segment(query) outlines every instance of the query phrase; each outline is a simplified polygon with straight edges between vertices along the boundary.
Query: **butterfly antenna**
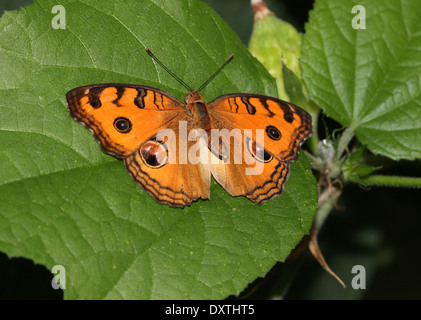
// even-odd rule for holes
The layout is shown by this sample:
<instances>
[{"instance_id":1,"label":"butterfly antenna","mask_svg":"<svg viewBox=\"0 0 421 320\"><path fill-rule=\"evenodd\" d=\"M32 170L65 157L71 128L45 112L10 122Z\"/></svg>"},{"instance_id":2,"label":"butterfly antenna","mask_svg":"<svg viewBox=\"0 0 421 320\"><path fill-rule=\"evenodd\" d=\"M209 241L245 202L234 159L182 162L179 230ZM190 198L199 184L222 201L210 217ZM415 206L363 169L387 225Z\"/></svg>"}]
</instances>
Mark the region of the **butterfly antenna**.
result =
<instances>
[{"instance_id":1,"label":"butterfly antenna","mask_svg":"<svg viewBox=\"0 0 421 320\"><path fill-rule=\"evenodd\" d=\"M149 48L146 48L147 53L162 67L163 67L165 71L166 71L174 78L180 83L188 89L188 90L193 91L195 91L189 86L175 74L169 69L153 54Z\"/></svg>"},{"instance_id":2,"label":"butterfly antenna","mask_svg":"<svg viewBox=\"0 0 421 320\"><path fill-rule=\"evenodd\" d=\"M208 80L201 85L197 91L200 91L214 79L224 67L227 64L233 59L234 55L235 54L231 54L228 58L214 73Z\"/></svg>"}]
</instances>

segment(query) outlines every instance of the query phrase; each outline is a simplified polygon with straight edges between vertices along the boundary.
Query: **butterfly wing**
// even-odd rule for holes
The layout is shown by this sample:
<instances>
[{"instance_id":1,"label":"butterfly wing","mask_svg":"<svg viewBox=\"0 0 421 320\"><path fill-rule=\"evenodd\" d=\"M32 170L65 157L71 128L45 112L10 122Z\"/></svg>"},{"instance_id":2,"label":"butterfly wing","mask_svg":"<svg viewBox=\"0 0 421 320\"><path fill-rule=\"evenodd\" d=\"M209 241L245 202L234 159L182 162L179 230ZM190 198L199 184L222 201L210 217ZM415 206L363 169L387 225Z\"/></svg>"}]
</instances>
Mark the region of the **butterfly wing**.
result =
<instances>
[{"instance_id":1,"label":"butterfly wing","mask_svg":"<svg viewBox=\"0 0 421 320\"><path fill-rule=\"evenodd\" d=\"M79 87L69 91L66 95L69 111L72 117L90 130L98 141L103 151L120 158L125 158L134 152L145 141L150 137L155 135L161 129L166 127L174 117L184 113L184 103L171 95L161 90L146 86L112 83L104 83Z\"/></svg>"},{"instance_id":2,"label":"butterfly wing","mask_svg":"<svg viewBox=\"0 0 421 320\"><path fill-rule=\"evenodd\" d=\"M105 83L78 87L68 92L66 96L70 113L73 118L81 123L91 131L99 143L103 151L114 156L124 159L127 170L135 181L139 184L159 202L182 207L201 197L209 199L210 173L210 168L201 164L179 164L179 162L166 161L176 155L178 161L178 149L179 121L185 121L188 129L193 126L186 117L185 104L171 95L161 90L146 86L112 83ZM167 141L156 141L156 137L162 129L169 129L176 133L176 137ZM170 145L176 146L172 148L166 148Z\"/></svg>"},{"instance_id":3,"label":"butterfly wing","mask_svg":"<svg viewBox=\"0 0 421 320\"><path fill-rule=\"evenodd\" d=\"M259 95L245 94L230 94L221 96L208 104L214 125L218 128L225 128L229 129L240 128L249 128L254 130L259 129L264 130L265 134L264 138L265 148L269 152L280 161L287 162L296 160L302 143L312 134L311 116L303 109L290 103L276 98Z\"/></svg>"},{"instance_id":4,"label":"butterfly wing","mask_svg":"<svg viewBox=\"0 0 421 320\"><path fill-rule=\"evenodd\" d=\"M211 152L211 172L217 182L222 185L227 192L233 196L245 196L255 202L260 203L269 200L282 193L284 185L289 175L289 163L279 161L270 154L263 152L256 152L256 148L253 148L254 141L246 136L238 129L233 129L229 135L224 134L220 140L221 145L220 149L228 150L229 144L229 157L222 156L216 152Z\"/></svg>"},{"instance_id":5,"label":"butterfly wing","mask_svg":"<svg viewBox=\"0 0 421 320\"><path fill-rule=\"evenodd\" d=\"M301 144L312 134L311 116L303 109L281 100L265 96L246 94L228 94L220 97L209 103L209 112L211 116L213 127L217 129L226 129L230 132L230 136L221 138L221 144L220 151L229 146L230 157L228 161L223 157L222 153L212 152L213 161L211 167L212 176L233 196L243 195L255 202L260 203L269 200L282 193L284 185L289 175L289 162L296 160ZM242 161L234 160L237 155L242 155ZM257 129L261 129L259 134Z\"/></svg>"},{"instance_id":6,"label":"butterfly wing","mask_svg":"<svg viewBox=\"0 0 421 320\"><path fill-rule=\"evenodd\" d=\"M156 143L155 137L149 140L131 155L124 159L126 168L136 182L139 184L160 203L166 203L172 206L181 207L188 205L200 198L205 199L210 198L210 189L211 175L210 171L209 160L204 160L192 163L188 155L188 150L193 150L198 144L202 144L202 151L204 156L208 159L209 153L206 140L198 140L191 141L187 139L188 133L180 137L179 123L185 122L189 131L193 127L192 120L186 117L175 119L172 123L175 127L169 127L168 137L159 139L165 141L161 145L161 151L154 153L164 155L150 158L147 151L147 144L152 145ZM164 159L157 163L156 158Z\"/></svg>"}]
</instances>

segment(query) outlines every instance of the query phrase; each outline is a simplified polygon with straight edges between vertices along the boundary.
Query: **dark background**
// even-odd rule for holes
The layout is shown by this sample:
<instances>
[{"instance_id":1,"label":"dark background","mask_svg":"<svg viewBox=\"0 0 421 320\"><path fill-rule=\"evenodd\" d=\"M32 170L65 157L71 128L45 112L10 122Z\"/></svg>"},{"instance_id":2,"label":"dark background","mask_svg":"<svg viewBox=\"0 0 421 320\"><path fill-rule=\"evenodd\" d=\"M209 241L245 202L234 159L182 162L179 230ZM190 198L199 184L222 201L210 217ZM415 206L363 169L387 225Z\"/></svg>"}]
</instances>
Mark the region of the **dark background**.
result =
<instances>
[{"instance_id":1,"label":"dark background","mask_svg":"<svg viewBox=\"0 0 421 320\"><path fill-rule=\"evenodd\" d=\"M319 234L319 245L330 267L340 276L347 286L346 290L331 276L325 272L307 250L298 258L288 263L275 266L268 279L258 279L239 297L261 299L280 298L279 287L288 278L289 286L285 299L421 299L421 231L421 211L420 190L372 187L368 189L353 185L347 185L338 204L343 209L333 210ZM51 286L52 273L43 266L37 265L30 260L22 258L10 258L0 252L0 299L63 299L62 290L53 290ZM244 43L248 44L253 24L253 17L249 0L206 0L236 32ZM305 24L308 19L308 12L312 9L313 1L309 0L283 1L267 0L268 6L279 17L293 24L301 32L305 32ZM376 157L375 161L384 166L380 173L421 177L421 161L405 161L395 162L385 158ZM356 290L351 287L352 274L351 270L354 265L363 265L366 271L366 290ZM0 16L6 10L12 10L33 2L29 0L0 0ZM335 122L329 119L325 119L329 126L336 127Z\"/></svg>"}]
</instances>

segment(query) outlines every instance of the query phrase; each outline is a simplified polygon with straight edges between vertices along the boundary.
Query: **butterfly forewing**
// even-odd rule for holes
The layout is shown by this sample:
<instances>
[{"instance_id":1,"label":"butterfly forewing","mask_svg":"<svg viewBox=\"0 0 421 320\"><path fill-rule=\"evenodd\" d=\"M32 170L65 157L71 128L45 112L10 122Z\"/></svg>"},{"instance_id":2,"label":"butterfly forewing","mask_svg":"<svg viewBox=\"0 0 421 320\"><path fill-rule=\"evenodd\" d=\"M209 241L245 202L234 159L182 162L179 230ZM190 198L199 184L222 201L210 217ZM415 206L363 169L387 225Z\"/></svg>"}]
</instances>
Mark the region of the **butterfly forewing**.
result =
<instances>
[{"instance_id":1,"label":"butterfly forewing","mask_svg":"<svg viewBox=\"0 0 421 320\"><path fill-rule=\"evenodd\" d=\"M161 129L166 128L173 118L185 112L184 103L171 95L161 90L146 86L111 83L100 84L78 87L68 92L66 96L71 116L91 130L104 151L117 157L124 158L136 151L144 141L153 136Z\"/></svg>"},{"instance_id":2,"label":"butterfly forewing","mask_svg":"<svg viewBox=\"0 0 421 320\"><path fill-rule=\"evenodd\" d=\"M274 98L260 95L246 94L231 94L220 96L209 104L209 111L212 117L213 125L217 128L223 128L232 129L236 128L247 129L252 129L253 134L259 129L264 131L264 139L265 149L280 161L285 162L293 161L297 159L301 144L312 134L311 116L304 110L290 103ZM255 135L249 138L255 139Z\"/></svg>"}]
</instances>

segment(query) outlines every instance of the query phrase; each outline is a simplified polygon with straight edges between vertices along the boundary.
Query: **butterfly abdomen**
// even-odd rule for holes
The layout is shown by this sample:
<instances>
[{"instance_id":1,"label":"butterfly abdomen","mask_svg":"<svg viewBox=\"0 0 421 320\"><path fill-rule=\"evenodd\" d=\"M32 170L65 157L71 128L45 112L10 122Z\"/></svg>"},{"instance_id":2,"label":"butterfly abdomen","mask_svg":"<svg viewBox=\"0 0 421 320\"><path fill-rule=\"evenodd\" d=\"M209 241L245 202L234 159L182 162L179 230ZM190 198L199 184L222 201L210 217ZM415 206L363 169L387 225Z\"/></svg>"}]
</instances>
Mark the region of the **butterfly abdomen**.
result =
<instances>
[{"instance_id":1,"label":"butterfly abdomen","mask_svg":"<svg viewBox=\"0 0 421 320\"><path fill-rule=\"evenodd\" d=\"M196 125L196 128L198 128L202 129L206 131L210 131L211 127L211 121L206 104L200 102L196 102L193 108L193 113L192 111L194 121Z\"/></svg>"}]
</instances>

